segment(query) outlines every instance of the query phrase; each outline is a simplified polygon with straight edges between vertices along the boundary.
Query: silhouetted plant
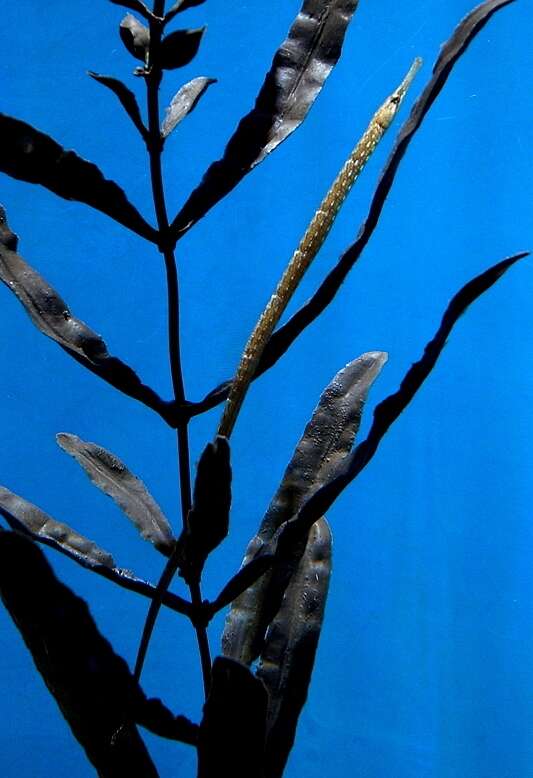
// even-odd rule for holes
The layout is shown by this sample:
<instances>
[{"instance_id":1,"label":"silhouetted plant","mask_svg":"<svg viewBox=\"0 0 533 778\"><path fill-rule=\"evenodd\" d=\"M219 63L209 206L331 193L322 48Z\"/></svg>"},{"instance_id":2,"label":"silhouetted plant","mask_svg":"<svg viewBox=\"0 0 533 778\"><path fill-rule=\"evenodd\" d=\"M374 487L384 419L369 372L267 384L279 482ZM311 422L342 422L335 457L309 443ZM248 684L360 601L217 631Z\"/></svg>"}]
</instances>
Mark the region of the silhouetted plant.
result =
<instances>
[{"instance_id":1,"label":"silhouetted plant","mask_svg":"<svg viewBox=\"0 0 533 778\"><path fill-rule=\"evenodd\" d=\"M212 602L202 600L202 574L209 555L225 538L230 528L231 476L229 437L250 382L272 367L333 298L373 233L404 153L462 53L493 13L512 0L487 0L466 16L441 50L430 79L398 135L355 243L345 252L311 299L282 326L275 329L289 298L323 242L347 192L396 114L419 63L381 106L314 218L245 350L236 375L196 403L187 398L182 375L177 274L175 244L303 121L340 55L346 29L358 0L307 0L276 55L252 110L240 122L220 159L212 164L175 217L169 217L160 162L167 138L201 100L214 79L201 76L180 87L161 120L159 89L164 73L192 62L200 46L204 29L167 31L173 18L204 0L179 0L166 12L164 0L155 0L151 10L139 0L111 0L131 10L120 23L120 36L129 53L140 62L133 73L146 83L146 121L133 93L117 78L90 72L91 77L114 93L144 141L148 155L157 226L151 226L130 202L124 191L97 168L26 123L1 114L0 169L12 177L44 186L61 197L89 204L152 243L163 258L167 274L169 355L174 398L164 401L126 363L109 354L104 340L74 315L56 291L17 253L17 240L2 209L0 223L0 277L22 303L34 324L83 366L125 394L150 407L177 435L183 528L177 536L147 488L114 453L71 434L59 433L57 443L77 460L96 486L113 498L145 539L169 559L156 586L117 566L110 554L6 488L0 488L0 511L12 531L0 531L0 591L3 600L70 727L100 776L158 775L136 726L198 748L200 776L281 776L295 737L298 717L306 699L325 608L331 565L331 535L324 513L373 457L385 433L411 400L433 368L456 321L473 301L492 286L525 252L503 259L469 282L452 298L437 332L394 393L376 406L368 437L354 446L368 392L387 359L383 352L367 352L342 369L326 388L239 569ZM206 697L203 719L198 725L173 714L161 701L147 698L138 684L156 617L162 605L187 617L196 631ZM133 673L97 629L85 603L57 579L35 541L49 546L114 583L152 600ZM194 417L227 401L217 435L206 445L191 485L188 428ZM206 628L215 613L229 605L220 655L212 663ZM189 601L168 591L176 571L190 588ZM239 749L232 747L237 732Z\"/></svg>"}]
</instances>

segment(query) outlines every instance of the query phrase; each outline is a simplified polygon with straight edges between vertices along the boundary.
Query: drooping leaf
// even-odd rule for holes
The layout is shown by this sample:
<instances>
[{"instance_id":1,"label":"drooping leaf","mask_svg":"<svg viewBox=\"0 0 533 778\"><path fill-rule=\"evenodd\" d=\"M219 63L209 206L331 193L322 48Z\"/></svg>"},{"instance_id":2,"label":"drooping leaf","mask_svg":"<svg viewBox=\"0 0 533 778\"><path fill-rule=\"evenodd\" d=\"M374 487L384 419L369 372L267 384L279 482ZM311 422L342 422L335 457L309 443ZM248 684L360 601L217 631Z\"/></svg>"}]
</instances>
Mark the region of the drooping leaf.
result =
<instances>
[{"instance_id":1,"label":"drooping leaf","mask_svg":"<svg viewBox=\"0 0 533 778\"><path fill-rule=\"evenodd\" d=\"M183 85L173 98L169 106L166 110L166 115L161 128L161 134L163 138L167 138L175 128L188 114L192 112L207 89L212 84L216 82L216 79L205 77L198 77Z\"/></svg>"},{"instance_id":2,"label":"drooping leaf","mask_svg":"<svg viewBox=\"0 0 533 778\"><path fill-rule=\"evenodd\" d=\"M0 171L16 179L41 185L63 198L84 203L102 212L142 237L157 243L157 231L147 223L134 206L130 203L122 189L114 182L105 178L97 166L81 158L73 151L66 150L50 137L26 123L0 113Z\"/></svg>"},{"instance_id":3,"label":"drooping leaf","mask_svg":"<svg viewBox=\"0 0 533 778\"><path fill-rule=\"evenodd\" d=\"M323 620L331 570L331 534L326 520L322 517L312 526L302 558L287 587L281 607L268 630L257 671L257 677L263 681L268 693L268 700L265 778L281 778L288 757L294 741L298 719L306 700Z\"/></svg>"},{"instance_id":4,"label":"drooping leaf","mask_svg":"<svg viewBox=\"0 0 533 778\"><path fill-rule=\"evenodd\" d=\"M264 778L265 723L267 704L267 694L262 682L243 664L224 657L217 657L213 663L210 692L204 707L204 713L200 728L198 755L199 759L198 778L214 778L225 775L235 778Z\"/></svg>"},{"instance_id":5,"label":"drooping leaf","mask_svg":"<svg viewBox=\"0 0 533 778\"><path fill-rule=\"evenodd\" d=\"M128 13L120 23L119 30L120 36L126 48L131 55L145 64L147 63L150 43L150 32L148 28L137 20L133 15Z\"/></svg>"},{"instance_id":6,"label":"drooping leaf","mask_svg":"<svg viewBox=\"0 0 533 778\"><path fill-rule=\"evenodd\" d=\"M455 324L472 303L498 281L509 268L522 258L528 256L529 252L521 252L503 260L469 281L452 299L446 310L436 334L426 346L422 357L410 367L402 381L399 389L376 406L372 424L368 435L335 469L326 482L305 501L294 519L288 522L280 532L278 544L283 541L283 534L294 535L301 535L309 530L313 523L328 510L343 490L364 468L375 454L383 437L390 427L408 405L433 369Z\"/></svg>"},{"instance_id":7,"label":"drooping leaf","mask_svg":"<svg viewBox=\"0 0 533 778\"><path fill-rule=\"evenodd\" d=\"M59 446L76 459L94 484L114 500L130 519L143 538L149 541L162 553L168 557L174 548L175 542L170 525L156 501L148 491L142 481L132 474L120 459L104 448L93 443L87 442L72 434L60 433L55 437Z\"/></svg>"},{"instance_id":8,"label":"drooping leaf","mask_svg":"<svg viewBox=\"0 0 533 778\"><path fill-rule=\"evenodd\" d=\"M88 568L103 567L110 569L116 567L112 555L67 525L57 521L33 504L4 487L0 487L0 512L12 528L16 530L26 531L30 534L49 541L49 545L59 548L69 556Z\"/></svg>"},{"instance_id":9,"label":"drooping leaf","mask_svg":"<svg viewBox=\"0 0 533 778\"><path fill-rule=\"evenodd\" d=\"M160 49L159 60L161 67L168 70L183 67L190 63L197 53L206 27L195 29L187 29L175 31L171 33L162 40Z\"/></svg>"},{"instance_id":10,"label":"drooping leaf","mask_svg":"<svg viewBox=\"0 0 533 778\"><path fill-rule=\"evenodd\" d=\"M137 129L144 140L148 139L148 132L142 120L139 107L135 96L131 90L121 81L113 77L96 73L92 71L88 71L89 76L109 89L117 96L121 104Z\"/></svg>"},{"instance_id":11,"label":"drooping leaf","mask_svg":"<svg viewBox=\"0 0 533 778\"><path fill-rule=\"evenodd\" d=\"M0 205L0 279L19 299L34 324L42 333L56 342L79 363L124 393L142 402L156 411L170 423L171 409L153 390L143 384L134 371L119 359L110 355L103 339L80 320L73 316L65 302L53 288L20 256L16 253L17 239L8 226L4 209Z\"/></svg>"},{"instance_id":12,"label":"drooping leaf","mask_svg":"<svg viewBox=\"0 0 533 778\"><path fill-rule=\"evenodd\" d=\"M206 0L177 0L171 7L165 15L165 23L167 23L173 19L177 14L190 8L203 4Z\"/></svg>"},{"instance_id":13,"label":"drooping leaf","mask_svg":"<svg viewBox=\"0 0 533 778\"><path fill-rule=\"evenodd\" d=\"M384 352L369 352L350 363L337 374L325 390L284 474L281 484L268 509L257 535L250 541L242 566L263 555L279 527L293 517L308 496L329 478L336 466L348 455L360 424L362 411L369 389L386 361ZM278 608L270 607L277 601L272 595L272 588L283 595L283 588L305 547L305 535L294 550L294 558L285 558L283 570L265 574L249 587L234 602L225 622L222 643L223 654L249 664L259 655L266 630Z\"/></svg>"},{"instance_id":14,"label":"drooping leaf","mask_svg":"<svg viewBox=\"0 0 533 778\"><path fill-rule=\"evenodd\" d=\"M196 742L197 728L183 717L176 717L158 700L148 700L140 687L134 680L126 663L99 632L85 602L57 579L43 554L33 542L15 533L0 531L0 596L21 633L37 667L73 732L101 777L112 778L121 775L150 777L158 775L135 725L139 722L160 734L189 742Z\"/></svg>"},{"instance_id":15,"label":"drooping leaf","mask_svg":"<svg viewBox=\"0 0 533 778\"><path fill-rule=\"evenodd\" d=\"M358 0L304 0L303 5L290 30L287 38L275 54L271 68L257 97L254 108L241 121L227 145L222 158L209 167L199 185L190 196L172 224L172 231L176 238L204 215L227 194L258 164L301 124L331 71L339 59L347 26L356 9Z\"/></svg>"},{"instance_id":16,"label":"drooping leaf","mask_svg":"<svg viewBox=\"0 0 533 778\"><path fill-rule=\"evenodd\" d=\"M194 580L199 578L207 557L226 537L229 527L229 515L231 504L231 480L230 447L226 438L217 436L213 443L208 443L199 460L194 487L193 506L187 517L186 526L178 542L180 550L180 571L186 580Z\"/></svg>"},{"instance_id":17,"label":"drooping leaf","mask_svg":"<svg viewBox=\"0 0 533 778\"><path fill-rule=\"evenodd\" d=\"M256 377L268 369L285 353L301 333L321 314L334 298L354 264L358 261L376 227L387 198L394 182L397 171L410 143L426 115L443 88L454 66L476 36L494 13L515 0L490 0L476 7L462 20L449 39L441 48L439 56L433 68L432 77L413 107L408 118L398 134L394 147L382 172L371 203L368 214L359 231L356 241L347 249L311 298L283 325L273 335L265 350Z\"/></svg>"},{"instance_id":18,"label":"drooping leaf","mask_svg":"<svg viewBox=\"0 0 533 778\"><path fill-rule=\"evenodd\" d=\"M110 0L113 4L120 5L135 11L145 18L149 20L151 13L146 5L140 0Z\"/></svg>"}]
</instances>

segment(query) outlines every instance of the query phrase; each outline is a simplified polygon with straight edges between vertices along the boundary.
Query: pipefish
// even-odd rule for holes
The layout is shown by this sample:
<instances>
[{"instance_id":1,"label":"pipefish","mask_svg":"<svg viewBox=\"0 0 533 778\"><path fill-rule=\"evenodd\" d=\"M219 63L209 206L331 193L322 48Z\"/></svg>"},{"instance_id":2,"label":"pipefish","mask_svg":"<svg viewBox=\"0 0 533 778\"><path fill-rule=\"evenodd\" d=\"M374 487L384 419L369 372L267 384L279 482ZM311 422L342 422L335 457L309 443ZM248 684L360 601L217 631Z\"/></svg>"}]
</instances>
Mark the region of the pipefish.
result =
<instances>
[{"instance_id":1,"label":"pipefish","mask_svg":"<svg viewBox=\"0 0 533 778\"><path fill-rule=\"evenodd\" d=\"M422 62L421 58L416 58L402 82L383 103L374 114L367 128L340 171L312 219L270 299L247 342L230 389L219 425L218 434L227 437L231 435L236 419L265 347L296 288L326 239L338 212L356 180L394 118L407 91Z\"/></svg>"}]
</instances>

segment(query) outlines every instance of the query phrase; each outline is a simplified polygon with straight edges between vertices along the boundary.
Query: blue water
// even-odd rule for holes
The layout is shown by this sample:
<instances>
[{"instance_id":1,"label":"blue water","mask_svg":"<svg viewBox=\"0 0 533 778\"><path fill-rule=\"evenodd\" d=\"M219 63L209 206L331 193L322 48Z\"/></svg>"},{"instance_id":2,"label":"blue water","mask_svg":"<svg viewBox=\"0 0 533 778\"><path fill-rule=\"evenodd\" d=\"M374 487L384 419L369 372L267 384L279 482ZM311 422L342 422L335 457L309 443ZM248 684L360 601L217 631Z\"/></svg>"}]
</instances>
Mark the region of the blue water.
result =
<instances>
[{"instance_id":1,"label":"blue water","mask_svg":"<svg viewBox=\"0 0 533 778\"><path fill-rule=\"evenodd\" d=\"M374 461L331 510L335 566L314 678L286 776L313 778L527 778L533 775L533 618L531 441L533 434L532 265L527 260L517 266L461 319L429 381L388 435ZM520 0L493 17L461 61L409 149L373 239L333 305L251 391L233 437L234 503L230 538L207 565L204 595L212 598L236 568L323 388L344 363L370 349L388 350L390 359L370 397L364 429L373 405L392 391L430 338L450 297L466 280L510 253L532 247L532 5ZM416 54L425 62L400 117L428 78L440 45L472 4L463 0L362 1L346 39L344 54L304 125L179 244L185 377L188 395L196 400L233 371L245 340L320 199L378 104L395 87ZM2 286L0 356L0 481L112 551L118 563L156 581L161 559L53 441L56 431L71 432L113 450L143 479L174 524L179 528L174 436L155 415L93 377L34 329L18 302ZM101 166L152 219L144 149L113 96L84 74L89 69L123 78L141 94L141 85L128 76L133 66L115 31L124 11L111 3L39 3L23 0L2 8L1 110L30 122ZM20 251L60 291L76 314L103 335L111 349L165 396L169 396L163 267L154 249L101 214L2 175L0 197L21 240ZM170 208L176 210L252 104L274 52L299 8L299 0L208 2L182 17L184 25L209 27L199 55L189 67L169 74L161 91L165 103L182 83L199 74L220 79L168 143L165 170ZM0 770L2 775L32 778L94 775L38 675L14 626L2 610L0 638ZM164 613L159 620L143 677L145 691L198 721L201 709L201 682L193 634L186 620ZM116 588L49 551L57 575L88 601L97 623L119 652L133 664L147 601ZM393 140L391 131L361 177L290 310L306 299L356 233ZM162 776L195 776L194 751L145 735ZM193 462L216 429L219 410L195 421L191 428ZM221 619L209 629L214 654L218 649Z\"/></svg>"}]
</instances>

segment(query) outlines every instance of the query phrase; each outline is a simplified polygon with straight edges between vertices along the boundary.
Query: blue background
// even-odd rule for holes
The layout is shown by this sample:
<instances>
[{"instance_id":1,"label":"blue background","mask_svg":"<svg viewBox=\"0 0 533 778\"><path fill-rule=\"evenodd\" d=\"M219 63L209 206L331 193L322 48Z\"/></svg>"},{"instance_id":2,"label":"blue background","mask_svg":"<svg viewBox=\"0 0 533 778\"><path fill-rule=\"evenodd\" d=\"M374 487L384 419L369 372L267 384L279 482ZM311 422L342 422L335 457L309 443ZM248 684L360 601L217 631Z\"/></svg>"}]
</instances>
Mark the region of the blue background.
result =
<instances>
[{"instance_id":1,"label":"blue background","mask_svg":"<svg viewBox=\"0 0 533 778\"><path fill-rule=\"evenodd\" d=\"M533 775L532 490L530 443L533 433L532 262L520 263L461 319L429 381L388 435L373 462L330 512L336 562L315 674L286 777L519 778ZM374 403L393 391L436 328L448 300L466 280L508 254L531 247L532 5L520 0L494 16L459 63L408 151L373 239L332 306L251 391L233 437L234 499L231 536L212 558L205 576L205 596L213 597L237 567L323 387L343 364L369 349L387 350L391 357L370 397L365 429ZM245 340L320 199L378 104L395 87L416 54L425 64L402 110L401 121L428 77L441 43L472 5L465 0L362 1L348 33L342 57L303 126L179 243L185 376L188 395L195 400L232 373ZM112 551L119 564L156 580L163 561L53 441L56 431L72 432L111 449L144 480L175 526L179 528L174 436L157 417L88 373L34 329L17 300L2 287L0 354L0 481ZM121 77L142 94L116 30L124 10L110 3L20 0L2 7L1 111L28 121L100 166L153 219L144 147L113 96L85 75L87 69ZM64 296L74 313L105 337L109 347L166 397L170 396L163 265L153 248L95 211L2 175L0 197L21 240L20 251ZM224 146L238 119L250 109L270 62L299 8L299 0L209 2L177 19L181 26L209 25L199 55L188 68L168 74L161 92L164 105L182 83L199 74L220 79L168 143L165 170L170 211L174 212ZM0 612L0 768L3 775L38 778L94 774L37 674L14 625ZM198 721L201 708L201 682L193 634L185 619L162 613L142 679L145 691ZM148 604L47 551L59 576L89 602L100 629L132 664ZM391 129L350 196L327 243L294 300L292 310L307 297L355 235L396 132ZM145 735L162 776L194 776L194 750ZM191 425L193 461L216 430L218 409ZM221 619L210 630L213 652L217 651Z\"/></svg>"}]
</instances>

